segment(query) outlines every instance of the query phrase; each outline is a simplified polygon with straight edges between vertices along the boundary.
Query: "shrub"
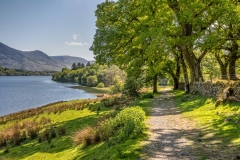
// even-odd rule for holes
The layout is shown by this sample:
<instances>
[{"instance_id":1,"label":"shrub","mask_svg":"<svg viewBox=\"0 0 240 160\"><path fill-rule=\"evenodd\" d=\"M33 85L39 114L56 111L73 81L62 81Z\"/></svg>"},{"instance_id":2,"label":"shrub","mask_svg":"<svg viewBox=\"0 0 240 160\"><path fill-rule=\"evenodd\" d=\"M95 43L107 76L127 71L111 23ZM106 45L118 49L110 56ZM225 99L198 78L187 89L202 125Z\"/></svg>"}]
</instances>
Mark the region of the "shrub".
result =
<instances>
[{"instance_id":1,"label":"shrub","mask_svg":"<svg viewBox=\"0 0 240 160\"><path fill-rule=\"evenodd\" d=\"M57 131L58 135L62 136L66 135L66 131L65 127L61 126L57 128Z\"/></svg>"},{"instance_id":2,"label":"shrub","mask_svg":"<svg viewBox=\"0 0 240 160\"><path fill-rule=\"evenodd\" d=\"M86 80L87 80L87 86L90 87L95 87L97 85L98 81L97 76L88 76Z\"/></svg>"},{"instance_id":3,"label":"shrub","mask_svg":"<svg viewBox=\"0 0 240 160\"><path fill-rule=\"evenodd\" d=\"M94 143L95 143L95 132L93 128L89 126L84 127L83 129L76 131L73 135L72 139L75 145L76 144L83 144L83 146L88 146Z\"/></svg>"},{"instance_id":4,"label":"shrub","mask_svg":"<svg viewBox=\"0 0 240 160\"><path fill-rule=\"evenodd\" d=\"M145 116L145 112L139 107L130 107L132 108L127 108L123 110L113 118L108 119L102 123L100 127L99 126L99 131L98 131L102 140L109 140L111 136L113 140L118 142L126 139L129 137L135 137L135 136L143 131L145 125L144 122Z\"/></svg>"},{"instance_id":5,"label":"shrub","mask_svg":"<svg viewBox=\"0 0 240 160\"><path fill-rule=\"evenodd\" d=\"M8 143L9 144L14 145L12 146L19 145L20 145L21 141L21 133L19 129L13 126L14 127L8 128L8 129L3 132L5 132L5 136L6 140Z\"/></svg>"},{"instance_id":6,"label":"shrub","mask_svg":"<svg viewBox=\"0 0 240 160\"><path fill-rule=\"evenodd\" d=\"M153 98L153 96L154 98L153 93L147 92L148 93L144 93L139 96L143 99L148 98Z\"/></svg>"},{"instance_id":7,"label":"shrub","mask_svg":"<svg viewBox=\"0 0 240 160\"><path fill-rule=\"evenodd\" d=\"M7 144L6 143L6 139L4 133L0 133L0 147L6 146Z\"/></svg>"},{"instance_id":8,"label":"shrub","mask_svg":"<svg viewBox=\"0 0 240 160\"><path fill-rule=\"evenodd\" d=\"M43 132L39 137L38 139L39 143L43 141L49 141L47 142L51 143L51 139L58 137L57 136L56 131L52 128L50 129L48 129Z\"/></svg>"},{"instance_id":9,"label":"shrub","mask_svg":"<svg viewBox=\"0 0 240 160\"><path fill-rule=\"evenodd\" d=\"M40 119L40 123L43 124L43 125L51 122L51 119L49 118L43 117Z\"/></svg>"},{"instance_id":10,"label":"shrub","mask_svg":"<svg viewBox=\"0 0 240 160\"><path fill-rule=\"evenodd\" d=\"M112 94L121 93L123 91L124 85L122 81L120 81L116 82L114 85L113 84L110 88Z\"/></svg>"},{"instance_id":11,"label":"shrub","mask_svg":"<svg viewBox=\"0 0 240 160\"><path fill-rule=\"evenodd\" d=\"M56 132L52 127L50 130L50 137L52 138L56 138L57 136Z\"/></svg>"},{"instance_id":12,"label":"shrub","mask_svg":"<svg viewBox=\"0 0 240 160\"><path fill-rule=\"evenodd\" d=\"M126 95L132 97L138 97L139 95L139 90L140 90L142 86L142 82L140 80L133 78L129 77L128 76L124 85L123 92Z\"/></svg>"},{"instance_id":13,"label":"shrub","mask_svg":"<svg viewBox=\"0 0 240 160\"><path fill-rule=\"evenodd\" d=\"M117 115L115 119L116 119L116 123L120 133L118 136L120 140L122 140L128 138L129 136L133 138L134 137L138 134L142 132L144 128L145 124L144 125L145 113L140 107L130 107L132 108L127 108L123 110Z\"/></svg>"},{"instance_id":14,"label":"shrub","mask_svg":"<svg viewBox=\"0 0 240 160\"><path fill-rule=\"evenodd\" d=\"M95 87L100 88L104 88L104 83L100 83Z\"/></svg>"},{"instance_id":15,"label":"shrub","mask_svg":"<svg viewBox=\"0 0 240 160\"><path fill-rule=\"evenodd\" d=\"M37 122L35 121L27 121L23 123L23 125L26 130L27 134L31 139L35 139L38 135L38 131L39 133L40 128Z\"/></svg>"}]
</instances>

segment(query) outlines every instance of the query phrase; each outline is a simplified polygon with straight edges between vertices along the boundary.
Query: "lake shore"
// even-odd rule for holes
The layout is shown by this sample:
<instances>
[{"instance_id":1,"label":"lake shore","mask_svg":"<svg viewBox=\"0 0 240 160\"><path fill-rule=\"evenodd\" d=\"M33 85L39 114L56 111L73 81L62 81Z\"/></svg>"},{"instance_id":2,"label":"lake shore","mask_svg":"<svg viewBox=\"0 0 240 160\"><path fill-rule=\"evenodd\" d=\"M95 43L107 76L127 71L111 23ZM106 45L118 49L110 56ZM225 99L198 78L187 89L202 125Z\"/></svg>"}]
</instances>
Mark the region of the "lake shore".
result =
<instances>
[{"instance_id":1,"label":"lake shore","mask_svg":"<svg viewBox=\"0 0 240 160\"><path fill-rule=\"evenodd\" d=\"M49 103L45 105L31 108L24 110L20 110L22 111L15 112L1 116L0 117L0 125L6 123L8 121L15 119L20 119L26 116L27 115L29 116L33 114L36 114L36 110L38 113L40 109L41 110L45 109L43 108L51 107L56 105L61 104L65 102L74 102L79 101L79 102L83 101L87 101L91 99L94 100L94 99L98 99L96 96L95 98L77 99L65 101L60 101ZM68 87L71 88L83 90L87 93L94 94L109 94L110 92L110 88L98 88L94 87L78 86L74 86L72 87ZM28 114L31 113L33 113L32 114ZM41 112L43 111L40 111Z\"/></svg>"},{"instance_id":2,"label":"lake shore","mask_svg":"<svg viewBox=\"0 0 240 160\"><path fill-rule=\"evenodd\" d=\"M111 92L109 87L100 88L94 87L80 86L71 86L73 87L68 87L70 88L83 90L87 93L94 94L110 94L110 92Z\"/></svg>"}]
</instances>

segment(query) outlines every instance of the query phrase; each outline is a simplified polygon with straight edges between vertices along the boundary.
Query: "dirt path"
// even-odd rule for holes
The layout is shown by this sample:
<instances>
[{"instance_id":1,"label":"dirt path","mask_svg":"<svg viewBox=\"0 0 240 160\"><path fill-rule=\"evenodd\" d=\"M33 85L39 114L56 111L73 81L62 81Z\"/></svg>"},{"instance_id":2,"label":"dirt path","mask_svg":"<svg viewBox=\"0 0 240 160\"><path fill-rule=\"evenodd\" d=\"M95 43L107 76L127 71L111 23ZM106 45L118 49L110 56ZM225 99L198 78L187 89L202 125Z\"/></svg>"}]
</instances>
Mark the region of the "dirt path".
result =
<instances>
[{"instance_id":1,"label":"dirt path","mask_svg":"<svg viewBox=\"0 0 240 160\"><path fill-rule=\"evenodd\" d=\"M172 99L173 95L169 90L164 90L158 98L155 98L153 104L152 113L150 117L147 122L148 127L150 132L149 139L143 142L143 151L145 156L141 159L154 160L182 160L215 159L225 159L230 157L224 157L224 154L219 154L215 147L210 147L206 145L199 141L199 137L202 133L194 127L193 122L183 117L180 112L176 108Z\"/></svg>"}]
</instances>

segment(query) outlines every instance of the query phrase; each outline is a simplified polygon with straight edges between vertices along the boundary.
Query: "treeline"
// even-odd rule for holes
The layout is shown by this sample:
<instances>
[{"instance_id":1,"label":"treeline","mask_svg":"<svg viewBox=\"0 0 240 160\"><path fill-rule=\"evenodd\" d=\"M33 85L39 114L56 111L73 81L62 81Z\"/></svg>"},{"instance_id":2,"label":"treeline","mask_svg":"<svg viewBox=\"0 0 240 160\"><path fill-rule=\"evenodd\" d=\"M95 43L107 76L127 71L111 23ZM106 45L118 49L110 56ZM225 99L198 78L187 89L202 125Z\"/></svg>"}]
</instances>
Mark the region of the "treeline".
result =
<instances>
[{"instance_id":1,"label":"treeline","mask_svg":"<svg viewBox=\"0 0 240 160\"><path fill-rule=\"evenodd\" d=\"M109 67L106 65L102 65L95 63L90 65L90 63L85 66L87 67L74 68L74 62L72 69L63 68L61 72L58 72L52 75L52 80L60 82L69 82L78 83L84 86L94 87L98 86L99 87L109 86L124 82L126 76L124 72L117 67L118 66L113 65Z\"/></svg>"},{"instance_id":2,"label":"treeline","mask_svg":"<svg viewBox=\"0 0 240 160\"><path fill-rule=\"evenodd\" d=\"M175 89L178 89L178 84L181 79L185 82L185 90L187 94L190 90L189 85L194 82L199 82L214 78L220 75L220 79L229 80L238 80L237 73L237 62L240 58L240 17L239 2L234 0L212 0L208 1L190 0L168 0L162 1L136 0L130 1L120 0L118 1L106 1L98 5L95 14L97 18L96 25L97 28L91 48L96 58L96 63L103 63L114 64L124 69L128 76L132 78L136 81L143 80L146 82L152 81L154 92L157 92L157 84L158 78L163 78L167 77L171 78Z\"/></svg>"},{"instance_id":3,"label":"treeline","mask_svg":"<svg viewBox=\"0 0 240 160\"><path fill-rule=\"evenodd\" d=\"M0 76L49 76L55 73L57 72L55 71L30 71L18 69L14 69L4 68L0 66Z\"/></svg>"}]
</instances>

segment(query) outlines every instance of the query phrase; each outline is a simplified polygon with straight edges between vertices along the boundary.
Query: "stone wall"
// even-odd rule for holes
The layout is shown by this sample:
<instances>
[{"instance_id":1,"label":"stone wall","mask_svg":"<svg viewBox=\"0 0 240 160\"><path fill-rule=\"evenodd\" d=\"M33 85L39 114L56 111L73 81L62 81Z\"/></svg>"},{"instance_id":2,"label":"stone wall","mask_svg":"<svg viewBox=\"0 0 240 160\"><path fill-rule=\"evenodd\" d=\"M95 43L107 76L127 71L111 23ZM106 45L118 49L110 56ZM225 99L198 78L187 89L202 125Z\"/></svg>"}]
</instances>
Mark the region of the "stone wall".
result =
<instances>
[{"instance_id":1,"label":"stone wall","mask_svg":"<svg viewBox=\"0 0 240 160\"><path fill-rule=\"evenodd\" d=\"M226 88L230 87L230 96L233 96L237 98L238 99L240 99L240 81L232 81L218 80L220 81L210 82L212 81L200 82L194 82L191 87L191 93L196 93L200 94L204 96L212 97L223 96L223 92Z\"/></svg>"}]
</instances>

